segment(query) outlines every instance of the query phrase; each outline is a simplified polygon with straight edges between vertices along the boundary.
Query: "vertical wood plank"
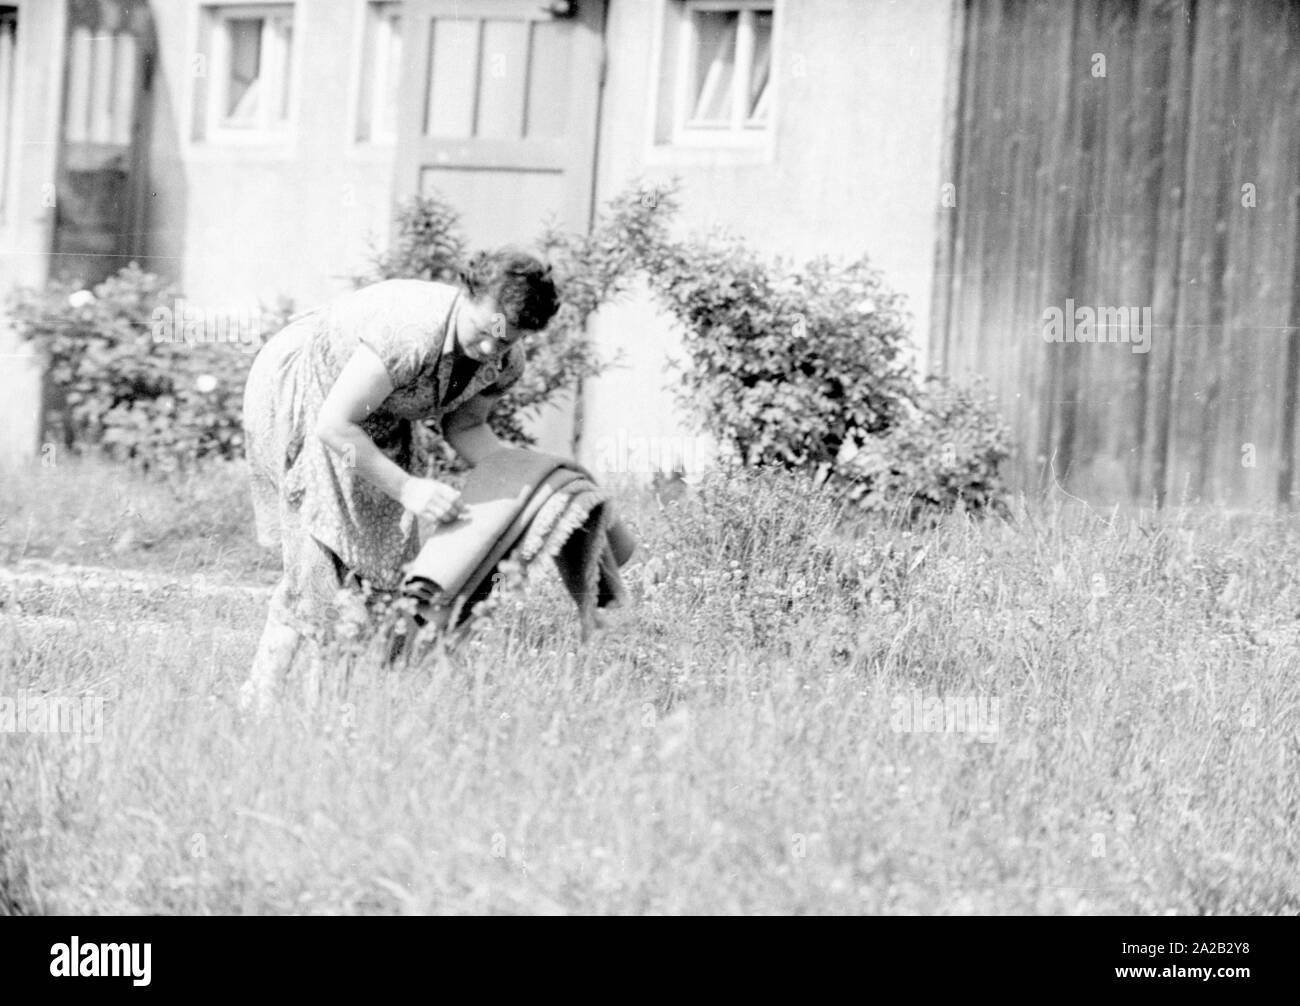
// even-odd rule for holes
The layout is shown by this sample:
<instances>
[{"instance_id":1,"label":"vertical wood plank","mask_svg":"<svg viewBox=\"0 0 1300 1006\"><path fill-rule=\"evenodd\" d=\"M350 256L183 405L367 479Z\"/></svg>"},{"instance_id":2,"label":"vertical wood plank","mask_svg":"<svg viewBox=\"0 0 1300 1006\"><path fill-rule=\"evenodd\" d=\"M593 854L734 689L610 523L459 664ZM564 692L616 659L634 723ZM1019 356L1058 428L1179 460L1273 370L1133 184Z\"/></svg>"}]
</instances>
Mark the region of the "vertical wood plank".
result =
<instances>
[{"instance_id":1,"label":"vertical wood plank","mask_svg":"<svg viewBox=\"0 0 1300 1006\"><path fill-rule=\"evenodd\" d=\"M956 194L955 220L952 225L953 251L950 267L948 305L944 329L943 358L944 372L953 376L966 374L963 353L968 344L967 292L976 277L970 276L969 217L974 204L973 190L967 165L975 166L975 121L977 72L982 56L984 4L972 4L968 8L963 49L964 58L959 109L955 184Z\"/></svg>"},{"instance_id":2,"label":"vertical wood plank","mask_svg":"<svg viewBox=\"0 0 1300 1006\"><path fill-rule=\"evenodd\" d=\"M1040 487L1049 485L1055 474L1055 456L1062 374L1059 347L1042 342L1043 311L1052 306L1063 307L1066 283L1061 238L1070 211L1070 196L1077 159L1071 155L1071 115L1075 78L1072 68L1076 22L1075 14L1057 9L1048 13L1049 26L1041 47L1042 76L1055 84L1038 108L1034 127L1043 131L1045 156L1036 196L1044 206L1035 240L1041 265L1029 322L1039 335L1035 345L1038 364L1035 382L1027 387L1035 400L1034 425L1020 434L1032 445L1030 452L1031 472Z\"/></svg>"},{"instance_id":3,"label":"vertical wood plank","mask_svg":"<svg viewBox=\"0 0 1300 1006\"><path fill-rule=\"evenodd\" d=\"M1223 105L1231 56L1224 40L1231 37L1230 13L1221 2L1199 3L1192 71L1193 88L1187 152L1187 184L1179 307L1174 332L1174 369L1170 400L1169 489L1178 501L1199 499L1204 491L1208 459L1205 439L1214 426L1208 400L1218 392L1212 385L1219 369L1211 364L1218 336L1211 331L1217 285L1216 229L1224 216L1222 182L1227 170L1223 152L1227 137L1227 110Z\"/></svg>"},{"instance_id":4,"label":"vertical wood plank","mask_svg":"<svg viewBox=\"0 0 1300 1006\"><path fill-rule=\"evenodd\" d=\"M1127 336L1128 312L1148 304L1144 262L1149 262L1150 235L1145 232L1142 198L1153 166L1145 154L1141 128L1151 129L1144 90L1153 63L1160 64L1159 46L1151 47L1147 33L1150 6L1109 1L1105 6L1098 50L1108 55L1107 70L1099 96L1101 117L1094 196L1093 282L1089 305L1097 310L1097 345L1087 346L1081 409L1087 418L1086 439L1079 447L1081 473L1090 491L1106 503L1130 499L1139 464L1137 444L1141 435L1140 389L1145 355L1132 352L1132 344L1120 340Z\"/></svg>"},{"instance_id":5,"label":"vertical wood plank","mask_svg":"<svg viewBox=\"0 0 1300 1006\"><path fill-rule=\"evenodd\" d=\"M1292 236L1289 245L1290 268L1281 274L1290 279L1290 292L1275 297L1275 301L1286 305L1281 313L1285 321L1282 331L1284 342L1282 385L1280 392L1277 498L1289 508L1294 508L1297 501L1296 469L1297 465L1297 425L1300 408L1300 138L1293 126L1295 109L1300 103L1300 13L1294 4L1288 7L1283 22L1285 30L1285 46L1282 52L1288 69L1279 102L1281 113L1276 120L1278 127L1273 134L1280 141L1276 149L1286 156L1274 159L1290 166L1289 190L1283 199L1280 191L1274 205L1279 211L1284 204L1288 211L1287 225Z\"/></svg>"},{"instance_id":6,"label":"vertical wood plank","mask_svg":"<svg viewBox=\"0 0 1300 1006\"><path fill-rule=\"evenodd\" d=\"M1081 305L1089 303L1091 210L1095 202L1094 185L1098 122L1098 90L1090 72L1098 34L1099 7L1076 6L1075 29L1068 70L1072 84L1068 153L1075 165L1070 181L1064 231L1061 238L1064 265L1059 296L1056 303L1063 306L1070 299ZM1062 483L1068 482L1076 459L1082 380L1081 372L1086 363L1083 343L1064 343L1053 346L1056 367L1059 372L1056 427L1052 448L1055 476ZM1072 325L1073 319L1066 317L1066 326Z\"/></svg>"},{"instance_id":7,"label":"vertical wood plank","mask_svg":"<svg viewBox=\"0 0 1300 1006\"><path fill-rule=\"evenodd\" d=\"M1139 61L1135 87L1137 113L1131 118L1131 161L1127 186L1138 202L1130 209L1134 250L1131 254L1131 305L1150 308L1153 327L1158 321L1154 295L1162 219L1168 203L1166 188L1178 183L1180 166L1172 165L1164 147L1165 121L1168 107L1176 99L1171 93L1175 60L1179 58L1177 40L1182 12L1170 4L1147 4L1141 10L1135 49L1153 56ZM1131 460L1128 469L1128 487L1130 498L1139 502L1154 501L1156 494L1149 466L1152 435L1151 397L1154 371L1152 362L1159 336L1153 331L1148 352L1135 354L1132 389Z\"/></svg>"},{"instance_id":8,"label":"vertical wood plank","mask_svg":"<svg viewBox=\"0 0 1300 1006\"><path fill-rule=\"evenodd\" d=\"M1169 83L1161 145L1163 153L1162 199L1156 212L1157 245L1155 254L1151 297L1155 329L1149 363L1151 387L1146 425L1151 430L1150 449L1145 458L1151 473L1147 484L1158 506L1165 502L1171 486L1171 443L1173 423L1173 388L1176 354L1176 331L1182 291L1182 261L1188 197L1187 160L1192 111L1196 29L1196 5L1189 0L1173 15Z\"/></svg>"},{"instance_id":9,"label":"vertical wood plank","mask_svg":"<svg viewBox=\"0 0 1300 1006\"><path fill-rule=\"evenodd\" d=\"M935 193L937 220L930 330L927 334L927 364L931 372L945 374L950 372L951 311L957 279L955 272L962 172L963 104L966 91L965 81L972 65L971 36L967 29L967 4L952 3L950 26L950 59L955 60L956 74L950 74L945 103L945 118L941 157L940 192ZM945 199L944 185L952 185L951 199Z\"/></svg>"}]
</instances>

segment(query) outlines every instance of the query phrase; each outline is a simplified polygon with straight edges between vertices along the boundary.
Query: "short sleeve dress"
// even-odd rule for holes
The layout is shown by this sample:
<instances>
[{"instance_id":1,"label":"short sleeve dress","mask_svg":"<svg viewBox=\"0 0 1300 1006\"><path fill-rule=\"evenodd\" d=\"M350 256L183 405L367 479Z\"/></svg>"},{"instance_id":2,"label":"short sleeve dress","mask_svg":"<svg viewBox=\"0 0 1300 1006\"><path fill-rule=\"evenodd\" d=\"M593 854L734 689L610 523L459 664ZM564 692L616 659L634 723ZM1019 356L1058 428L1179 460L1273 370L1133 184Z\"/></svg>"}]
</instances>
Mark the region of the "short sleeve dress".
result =
<instances>
[{"instance_id":1,"label":"short sleeve dress","mask_svg":"<svg viewBox=\"0 0 1300 1006\"><path fill-rule=\"evenodd\" d=\"M317 310L296 319L269 340L254 360L245 389L243 420L258 538L263 545L282 548L286 570L272 605L287 622L309 632L333 597L322 578L321 563L334 563L334 590L346 571L388 591L397 587L403 566L419 549L414 516L355 471L348 458L327 448L314 431L322 403L356 348L365 344L383 361L395 388L361 426L382 452L406 471L423 475L427 461L415 456L413 422L441 419L478 396L499 396L523 375L523 347L513 346L500 365L476 364L454 353L454 329L464 295L457 286L418 280L387 280L344 295Z\"/></svg>"}]
</instances>

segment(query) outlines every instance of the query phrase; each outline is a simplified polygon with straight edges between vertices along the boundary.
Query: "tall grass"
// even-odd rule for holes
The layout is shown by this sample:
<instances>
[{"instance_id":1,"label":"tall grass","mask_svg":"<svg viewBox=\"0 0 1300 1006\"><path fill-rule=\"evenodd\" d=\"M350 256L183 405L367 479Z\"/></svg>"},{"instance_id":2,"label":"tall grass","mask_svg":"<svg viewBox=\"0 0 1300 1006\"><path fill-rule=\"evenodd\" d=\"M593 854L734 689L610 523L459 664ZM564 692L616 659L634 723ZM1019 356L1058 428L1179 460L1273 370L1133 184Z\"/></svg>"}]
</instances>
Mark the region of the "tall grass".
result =
<instances>
[{"instance_id":1,"label":"tall grass","mask_svg":"<svg viewBox=\"0 0 1300 1006\"><path fill-rule=\"evenodd\" d=\"M191 574L200 570L261 583L273 582L278 573L279 555L256 545L245 465L241 462L213 463L198 472L181 473L165 478L152 478L95 458L60 457L55 464L10 464L0 469L0 561L9 563L32 559Z\"/></svg>"},{"instance_id":2,"label":"tall grass","mask_svg":"<svg viewBox=\"0 0 1300 1006\"><path fill-rule=\"evenodd\" d=\"M240 716L233 698L255 643L260 611L190 600L145 611L96 600L98 620L41 625L0 616L0 696L35 690L106 698L102 741L21 732L0 738L0 905L12 912L530 912L1240 913L1300 911L1295 835L1300 801L1295 567L1300 539L1290 520L1205 513L1103 515L1046 502L1018 505L1011 520L977 523L960 516L923 533L843 517L830 495L775 475L712 479L698 494L661 508L649 495L627 500L643 552L628 574L636 603L615 626L579 647L571 604L553 578L505 600L460 647L400 671L339 658L310 703L294 684L266 720ZM978 731L962 719L910 716L931 699L984 700Z\"/></svg>"}]
</instances>

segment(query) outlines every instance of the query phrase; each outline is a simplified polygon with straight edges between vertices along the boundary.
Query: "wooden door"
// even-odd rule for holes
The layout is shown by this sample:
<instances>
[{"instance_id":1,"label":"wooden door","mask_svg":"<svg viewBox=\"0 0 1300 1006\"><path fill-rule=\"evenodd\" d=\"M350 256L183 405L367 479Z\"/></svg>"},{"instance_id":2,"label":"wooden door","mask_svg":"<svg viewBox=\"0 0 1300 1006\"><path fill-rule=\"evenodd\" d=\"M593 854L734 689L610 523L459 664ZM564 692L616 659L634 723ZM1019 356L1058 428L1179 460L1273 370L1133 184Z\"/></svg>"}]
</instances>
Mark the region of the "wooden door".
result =
<instances>
[{"instance_id":1,"label":"wooden door","mask_svg":"<svg viewBox=\"0 0 1300 1006\"><path fill-rule=\"evenodd\" d=\"M68 6L68 42L55 219L52 275L65 280L92 286L144 253L147 127L154 39L148 4L142 0L73 0Z\"/></svg>"},{"instance_id":2,"label":"wooden door","mask_svg":"<svg viewBox=\"0 0 1300 1006\"><path fill-rule=\"evenodd\" d=\"M1300 181L1300 9L1295 4L1109 0L1065 5L1044 0L977 0L967 5L956 148L955 189L942 252L952 271L940 277L933 357L952 375L988 377L1017 436L1021 482L1055 484L1097 502L1200 499L1242 506L1300 503ZM1150 315L1146 345L1116 342L1114 328L1100 323L1088 339L1060 343L1044 339L1044 313L1073 306L1102 319L1121 309Z\"/></svg>"},{"instance_id":3,"label":"wooden door","mask_svg":"<svg viewBox=\"0 0 1300 1006\"><path fill-rule=\"evenodd\" d=\"M590 222L599 97L602 76L604 0L574 0L566 4L534 0L406 0L403 10L403 94L398 137L396 197L400 200L415 194L438 194L458 210L472 248L531 243L551 218L566 229L585 230Z\"/></svg>"}]
</instances>

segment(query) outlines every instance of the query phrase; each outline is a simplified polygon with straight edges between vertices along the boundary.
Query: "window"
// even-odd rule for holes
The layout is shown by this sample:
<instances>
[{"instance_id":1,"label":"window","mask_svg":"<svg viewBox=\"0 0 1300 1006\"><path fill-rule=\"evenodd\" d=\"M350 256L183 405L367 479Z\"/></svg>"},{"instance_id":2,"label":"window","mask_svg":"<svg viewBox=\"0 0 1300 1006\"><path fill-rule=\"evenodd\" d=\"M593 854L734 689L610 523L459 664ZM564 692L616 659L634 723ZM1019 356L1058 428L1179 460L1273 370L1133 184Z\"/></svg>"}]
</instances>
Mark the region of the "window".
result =
<instances>
[{"instance_id":1,"label":"window","mask_svg":"<svg viewBox=\"0 0 1300 1006\"><path fill-rule=\"evenodd\" d=\"M286 5L235 5L207 8L209 19L206 116L207 138L224 140L263 139L284 131L289 124L291 108L291 75L293 40L293 6Z\"/></svg>"},{"instance_id":2,"label":"window","mask_svg":"<svg viewBox=\"0 0 1300 1006\"><path fill-rule=\"evenodd\" d=\"M390 144L396 141L402 59L401 28L401 0L367 3L364 46L360 82L356 140L378 144Z\"/></svg>"},{"instance_id":3,"label":"window","mask_svg":"<svg viewBox=\"0 0 1300 1006\"><path fill-rule=\"evenodd\" d=\"M771 92L774 3L755 0L682 0L671 7L665 33L666 71L670 65L674 83L670 115L660 114L658 141L687 145L740 145L761 141L767 136L771 117Z\"/></svg>"}]
</instances>

